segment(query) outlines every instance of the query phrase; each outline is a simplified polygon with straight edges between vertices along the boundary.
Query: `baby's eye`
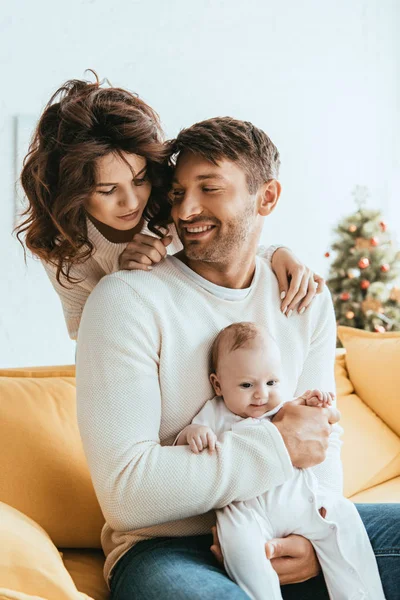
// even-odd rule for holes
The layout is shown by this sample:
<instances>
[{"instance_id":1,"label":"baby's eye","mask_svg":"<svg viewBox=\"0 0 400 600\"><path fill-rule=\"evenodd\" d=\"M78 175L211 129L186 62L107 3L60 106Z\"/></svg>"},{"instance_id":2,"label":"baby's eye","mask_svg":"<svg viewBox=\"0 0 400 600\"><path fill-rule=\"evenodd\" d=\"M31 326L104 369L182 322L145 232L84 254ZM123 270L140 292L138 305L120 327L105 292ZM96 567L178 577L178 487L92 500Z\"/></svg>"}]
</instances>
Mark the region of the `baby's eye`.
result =
<instances>
[{"instance_id":1,"label":"baby's eye","mask_svg":"<svg viewBox=\"0 0 400 600\"><path fill-rule=\"evenodd\" d=\"M252 387L252 384L248 382L245 382L240 384L240 387L244 389L248 389L248 388Z\"/></svg>"},{"instance_id":2,"label":"baby's eye","mask_svg":"<svg viewBox=\"0 0 400 600\"><path fill-rule=\"evenodd\" d=\"M275 386L278 382L275 380L271 380L267 382L267 385L270 386Z\"/></svg>"}]
</instances>

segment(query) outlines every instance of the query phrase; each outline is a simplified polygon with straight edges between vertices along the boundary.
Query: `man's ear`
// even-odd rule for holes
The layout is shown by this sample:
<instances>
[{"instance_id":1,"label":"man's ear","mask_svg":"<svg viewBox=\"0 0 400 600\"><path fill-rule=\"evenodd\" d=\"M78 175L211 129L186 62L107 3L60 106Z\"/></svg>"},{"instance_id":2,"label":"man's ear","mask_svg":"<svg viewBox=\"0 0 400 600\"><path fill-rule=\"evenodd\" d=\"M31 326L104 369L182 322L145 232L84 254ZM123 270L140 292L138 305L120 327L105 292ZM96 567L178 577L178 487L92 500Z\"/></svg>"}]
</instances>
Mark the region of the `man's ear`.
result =
<instances>
[{"instance_id":1,"label":"man's ear","mask_svg":"<svg viewBox=\"0 0 400 600\"><path fill-rule=\"evenodd\" d=\"M214 389L214 391L217 396L221 396L222 394L220 384L217 376L216 373L212 373L210 376L210 381Z\"/></svg>"},{"instance_id":2,"label":"man's ear","mask_svg":"<svg viewBox=\"0 0 400 600\"><path fill-rule=\"evenodd\" d=\"M259 192L259 204L258 211L261 216L268 216L274 209L279 199L281 192L281 184L276 179L272 179L264 183Z\"/></svg>"}]
</instances>

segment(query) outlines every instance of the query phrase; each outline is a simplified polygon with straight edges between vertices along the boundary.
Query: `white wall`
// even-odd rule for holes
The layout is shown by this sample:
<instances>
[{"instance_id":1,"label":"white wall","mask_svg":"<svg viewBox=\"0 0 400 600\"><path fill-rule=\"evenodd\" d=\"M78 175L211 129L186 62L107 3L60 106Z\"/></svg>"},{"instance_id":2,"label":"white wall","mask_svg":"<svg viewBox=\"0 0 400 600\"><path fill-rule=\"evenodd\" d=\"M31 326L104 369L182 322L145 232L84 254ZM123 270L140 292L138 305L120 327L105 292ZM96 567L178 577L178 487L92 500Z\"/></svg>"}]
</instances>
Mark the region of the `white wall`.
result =
<instances>
[{"instance_id":1,"label":"white wall","mask_svg":"<svg viewBox=\"0 0 400 600\"><path fill-rule=\"evenodd\" d=\"M0 13L0 177L2 188L0 230L0 367L68 363L73 362L74 346L68 339L59 302L39 264L30 260L25 269L20 249L12 237L14 184L13 161L13 116L20 113L38 114L54 90L67 78L81 78L89 66L115 84L137 91L160 112L169 137L182 127L209 116L229 115L250 120L267 131L280 149L283 163L281 179L284 190L280 205L265 227L265 241L286 243L296 250L300 257L321 273L328 267L323 255L331 237L331 228L341 216L352 209L351 189L357 184L370 186L373 204L384 209L400 233L400 181L396 172L399 166L399 47L396 37L400 22L397 0L339 0L332 2L317 0L204 0L200 2L185 0L71 0L67 2L15 0Z\"/></svg>"}]
</instances>

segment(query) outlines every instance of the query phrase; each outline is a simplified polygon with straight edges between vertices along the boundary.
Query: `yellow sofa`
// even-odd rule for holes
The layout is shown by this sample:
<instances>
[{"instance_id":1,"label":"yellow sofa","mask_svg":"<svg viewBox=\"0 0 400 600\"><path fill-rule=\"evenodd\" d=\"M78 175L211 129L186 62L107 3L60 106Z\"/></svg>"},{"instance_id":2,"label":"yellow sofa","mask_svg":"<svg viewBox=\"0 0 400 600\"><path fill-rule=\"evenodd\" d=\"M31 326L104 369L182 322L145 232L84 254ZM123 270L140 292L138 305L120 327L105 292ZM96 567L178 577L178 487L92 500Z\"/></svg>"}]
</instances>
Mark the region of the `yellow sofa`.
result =
<instances>
[{"instance_id":1,"label":"yellow sofa","mask_svg":"<svg viewBox=\"0 0 400 600\"><path fill-rule=\"evenodd\" d=\"M103 519L91 482L78 432L76 417L74 367L68 366L0 370L0 600L102 600L108 598L108 591L102 576L103 556L100 545L100 535ZM343 452L346 496L357 502L400 502L400 398L400 334L370 334L340 327L339 334L346 350L337 352L336 377L339 408L342 414L342 424L345 430Z\"/></svg>"}]
</instances>

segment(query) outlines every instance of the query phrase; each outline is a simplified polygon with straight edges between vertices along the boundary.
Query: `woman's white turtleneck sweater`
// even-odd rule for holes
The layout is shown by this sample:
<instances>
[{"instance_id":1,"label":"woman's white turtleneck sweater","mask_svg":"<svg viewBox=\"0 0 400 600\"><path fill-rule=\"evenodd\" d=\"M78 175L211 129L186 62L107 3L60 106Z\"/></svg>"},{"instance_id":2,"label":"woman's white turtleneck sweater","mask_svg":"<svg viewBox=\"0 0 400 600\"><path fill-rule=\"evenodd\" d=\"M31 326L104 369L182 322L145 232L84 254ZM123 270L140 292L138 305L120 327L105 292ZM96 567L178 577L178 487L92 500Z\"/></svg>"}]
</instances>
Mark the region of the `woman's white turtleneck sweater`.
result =
<instances>
[{"instance_id":1,"label":"woman's white turtleneck sweater","mask_svg":"<svg viewBox=\"0 0 400 600\"><path fill-rule=\"evenodd\" d=\"M70 272L72 278L80 281L76 283L69 283L65 278L61 276L62 285L57 281L56 274L57 270L54 265L43 260L42 263L56 292L60 298L69 334L72 339L76 339L83 308L91 292L103 276L119 270L119 257L128 245L127 243L114 243L109 241L102 235L91 221L87 217L87 234L94 247L94 252L83 264L74 265ZM171 243L167 248L168 254L173 254L179 251L182 247L174 227L170 226L171 233L174 237ZM146 222L141 233L154 236L148 229Z\"/></svg>"}]
</instances>

